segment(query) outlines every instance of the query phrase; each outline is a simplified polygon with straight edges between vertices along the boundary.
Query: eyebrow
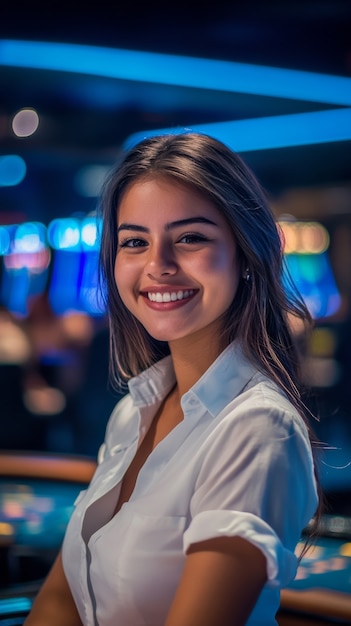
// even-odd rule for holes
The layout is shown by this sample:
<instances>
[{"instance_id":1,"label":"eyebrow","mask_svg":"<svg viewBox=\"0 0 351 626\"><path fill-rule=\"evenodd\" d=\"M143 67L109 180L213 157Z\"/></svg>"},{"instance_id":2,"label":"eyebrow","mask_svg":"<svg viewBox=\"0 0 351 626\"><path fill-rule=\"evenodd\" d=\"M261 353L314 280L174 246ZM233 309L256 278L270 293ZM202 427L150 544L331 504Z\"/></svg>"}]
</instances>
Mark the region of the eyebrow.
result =
<instances>
[{"instance_id":1,"label":"eyebrow","mask_svg":"<svg viewBox=\"0 0 351 626\"><path fill-rule=\"evenodd\" d=\"M192 217L180 220L179 220L166 224L166 232L174 228L191 225L192 224L202 223L217 226L217 224L211 220L207 218L203 217ZM126 230L143 232L147 233L150 232L149 228L139 225L128 223L122 223L118 228L118 233L122 230Z\"/></svg>"}]
</instances>

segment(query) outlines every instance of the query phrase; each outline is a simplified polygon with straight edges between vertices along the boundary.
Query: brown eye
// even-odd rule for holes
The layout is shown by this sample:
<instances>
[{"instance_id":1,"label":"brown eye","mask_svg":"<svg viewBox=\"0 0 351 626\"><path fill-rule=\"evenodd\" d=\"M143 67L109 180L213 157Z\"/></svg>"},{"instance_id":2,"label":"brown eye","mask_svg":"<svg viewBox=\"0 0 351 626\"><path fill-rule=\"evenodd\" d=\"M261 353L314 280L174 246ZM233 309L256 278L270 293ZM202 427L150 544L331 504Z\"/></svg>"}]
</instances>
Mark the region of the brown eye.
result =
<instances>
[{"instance_id":1,"label":"brown eye","mask_svg":"<svg viewBox=\"0 0 351 626\"><path fill-rule=\"evenodd\" d=\"M181 243L194 244L208 241L208 238L202 235L195 233L190 233L183 235L179 241L179 243Z\"/></svg>"},{"instance_id":2,"label":"brown eye","mask_svg":"<svg viewBox=\"0 0 351 626\"><path fill-rule=\"evenodd\" d=\"M127 238L129 239L122 240L119 245L122 248L133 248L144 247L148 244L143 240L138 238Z\"/></svg>"}]
</instances>

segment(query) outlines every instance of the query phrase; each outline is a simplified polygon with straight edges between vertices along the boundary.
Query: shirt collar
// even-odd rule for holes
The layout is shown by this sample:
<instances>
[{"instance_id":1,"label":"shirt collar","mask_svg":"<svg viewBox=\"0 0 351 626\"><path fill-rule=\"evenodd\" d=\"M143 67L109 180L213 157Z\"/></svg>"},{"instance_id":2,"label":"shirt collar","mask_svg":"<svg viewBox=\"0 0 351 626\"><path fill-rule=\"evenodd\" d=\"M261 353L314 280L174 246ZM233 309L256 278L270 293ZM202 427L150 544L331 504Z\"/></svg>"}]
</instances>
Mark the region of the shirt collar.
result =
<instances>
[{"instance_id":1,"label":"shirt collar","mask_svg":"<svg viewBox=\"0 0 351 626\"><path fill-rule=\"evenodd\" d=\"M248 361L239 342L234 342L225 349L196 383L182 398L182 404L184 411L189 403L193 404L195 398L213 415L217 415L224 407L240 393L257 371L257 368ZM129 381L128 386L135 405L139 407L162 401L175 383L175 376L171 356L168 356Z\"/></svg>"},{"instance_id":2,"label":"shirt collar","mask_svg":"<svg viewBox=\"0 0 351 626\"><path fill-rule=\"evenodd\" d=\"M245 355L239 342L233 342L224 350L189 391L184 396L182 400L185 404L188 398L195 395L198 399L212 415L216 415L243 390L248 383L257 372L257 367L250 363Z\"/></svg>"},{"instance_id":3,"label":"shirt collar","mask_svg":"<svg viewBox=\"0 0 351 626\"><path fill-rule=\"evenodd\" d=\"M159 361L154 365L147 369L137 376L129 380L128 384L129 390L135 405L139 407L152 404L158 401L162 401L166 395L172 388L176 382L171 355L169 355Z\"/></svg>"}]
</instances>

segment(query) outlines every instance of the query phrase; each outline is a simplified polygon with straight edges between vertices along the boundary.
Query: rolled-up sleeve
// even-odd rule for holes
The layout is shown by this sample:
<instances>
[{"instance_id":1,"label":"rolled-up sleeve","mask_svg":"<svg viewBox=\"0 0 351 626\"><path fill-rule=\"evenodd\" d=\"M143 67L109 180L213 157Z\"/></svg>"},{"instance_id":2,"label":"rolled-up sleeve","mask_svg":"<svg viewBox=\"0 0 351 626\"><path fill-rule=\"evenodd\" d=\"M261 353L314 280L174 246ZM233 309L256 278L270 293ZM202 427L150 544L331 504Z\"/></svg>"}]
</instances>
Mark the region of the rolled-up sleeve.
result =
<instances>
[{"instance_id":1,"label":"rolled-up sleeve","mask_svg":"<svg viewBox=\"0 0 351 626\"><path fill-rule=\"evenodd\" d=\"M184 536L184 550L194 543L219 536L241 536L257 546L266 555L268 580L274 585L285 586L295 577L297 563L295 549L303 529L316 511L317 497L312 455L306 427L289 403L273 409L269 398L263 397L241 403L239 410L228 410L226 415L219 423L206 443L206 451L191 501L191 522Z\"/></svg>"},{"instance_id":2,"label":"rolled-up sleeve","mask_svg":"<svg viewBox=\"0 0 351 626\"><path fill-rule=\"evenodd\" d=\"M297 565L297 559L294 553L285 547L269 525L262 520L252 514L234 511L221 511L215 510L201 512L196 516L184 536L184 547L186 552L191 544L211 538L221 536L241 536L256 546L265 554L267 565L267 578L273 585L284 586L295 577Z\"/></svg>"}]
</instances>

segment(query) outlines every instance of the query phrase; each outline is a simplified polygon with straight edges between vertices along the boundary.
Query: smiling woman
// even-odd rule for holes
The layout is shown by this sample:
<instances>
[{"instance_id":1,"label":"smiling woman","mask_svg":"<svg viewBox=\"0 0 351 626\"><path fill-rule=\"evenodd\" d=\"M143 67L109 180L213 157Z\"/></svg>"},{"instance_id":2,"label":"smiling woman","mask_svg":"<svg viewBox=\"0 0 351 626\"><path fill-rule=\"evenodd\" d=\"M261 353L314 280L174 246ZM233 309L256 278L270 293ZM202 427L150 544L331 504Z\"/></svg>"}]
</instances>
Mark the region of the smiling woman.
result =
<instances>
[{"instance_id":1,"label":"smiling woman","mask_svg":"<svg viewBox=\"0 0 351 626\"><path fill-rule=\"evenodd\" d=\"M295 551L303 530L320 515L319 488L314 459L315 438L305 416L300 391L298 353L289 321L293 315L307 324L310 314L294 289L284 290L281 238L268 203L253 174L236 154L211 137L191 133L147 138L130 151L105 183L101 201L103 228L100 261L111 334L111 377L116 384L127 381L129 391L112 413L100 451L98 467L88 489L79 496L64 539L63 548L37 598L25 625L58 624L93 626L194 626L274 626L281 590L294 579L298 562Z\"/></svg>"},{"instance_id":2,"label":"smiling woman","mask_svg":"<svg viewBox=\"0 0 351 626\"><path fill-rule=\"evenodd\" d=\"M115 266L115 276L118 292L124 304L151 336L160 341L166 341L171 348L175 342L185 340L188 346L193 342L200 342L213 352L211 359L222 351L220 333L214 332L214 328L233 300L239 279L239 267L237 262L235 241L227 221L212 202L188 186L173 182L172 178L161 177L142 181L131 186L124 192L118 211L118 245Z\"/></svg>"}]
</instances>

